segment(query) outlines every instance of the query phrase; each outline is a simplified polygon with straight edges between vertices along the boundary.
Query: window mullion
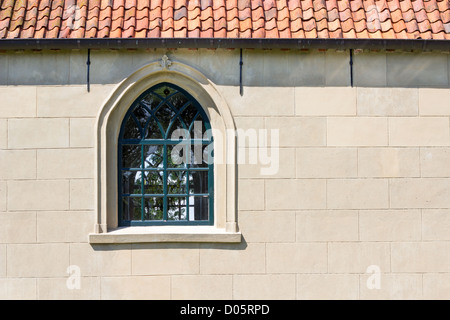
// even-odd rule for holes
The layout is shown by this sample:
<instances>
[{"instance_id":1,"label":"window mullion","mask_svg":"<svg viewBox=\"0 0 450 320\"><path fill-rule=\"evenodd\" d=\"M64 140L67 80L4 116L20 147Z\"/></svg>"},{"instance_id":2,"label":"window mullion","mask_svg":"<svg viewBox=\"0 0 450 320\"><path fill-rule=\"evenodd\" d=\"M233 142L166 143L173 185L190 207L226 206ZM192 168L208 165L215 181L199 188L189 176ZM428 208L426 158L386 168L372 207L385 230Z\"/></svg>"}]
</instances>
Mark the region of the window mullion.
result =
<instances>
[{"instance_id":1,"label":"window mullion","mask_svg":"<svg viewBox=\"0 0 450 320\"><path fill-rule=\"evenodd\" d=\"M190 180L190 168L189 161L186 161L185 165L186 167L186 217L187 221L190 221L190 207L189 200Z\"/></svg>"},{"instance_id":2,"label":"window mullion","mask_svg":"<svg viewBox=\"0 0 450 320\"><path fill-rule=\"evenodd\" d=\"M164 195L163 200L163 220L166 221L168 220L168 213L167 215L168 207L168 197L167 199L168 189L167 185L168 175L167 168L168 164L167 159L167 144L164 144L163 149L163 169L164 167L163 176L163 191Z\"/></svg>"},{"instance_id":3,"label":"window mullion","mask_svg":"<svg viewBox=\"0 0 450 320\"><path fill-rule=\"evenodd\" d=\"M141 174L141 221L144 221L145 204L145 200L144 193L145 195L144 179L145 179L144 175L144 171L142 169ZM144 168L145 164L144 149L144 145L141 145L141 168Z\"/></svg>"},{"instance_id":4,"label":"window mullion","mask_svg":"<svg viewBox=\"0 0 450 320\"><path fill-rule=\"evenodd\" d=\"M208 164L208 169L209 167L208 174L208 192L209 196L208 201L208 220L212 222L212 224L214 220L213 209L214 211L213 205L214 207L214 191L213 193L214 185L214 167L212 164Z\"/></svg>"}]
</instances>

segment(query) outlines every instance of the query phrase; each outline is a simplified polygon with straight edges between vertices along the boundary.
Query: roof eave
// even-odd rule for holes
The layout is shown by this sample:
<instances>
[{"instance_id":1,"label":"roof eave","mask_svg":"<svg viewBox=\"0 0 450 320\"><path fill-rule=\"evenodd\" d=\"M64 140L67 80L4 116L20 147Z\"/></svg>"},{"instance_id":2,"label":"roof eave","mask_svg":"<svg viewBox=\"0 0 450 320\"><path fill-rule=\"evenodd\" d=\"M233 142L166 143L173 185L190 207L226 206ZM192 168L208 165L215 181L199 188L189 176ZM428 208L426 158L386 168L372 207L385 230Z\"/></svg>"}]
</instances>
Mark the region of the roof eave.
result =
<instances>
[{"instance_id":1,"label":"roof eave","mask_svg":"<svg viewBox=\"0 0 450 320\"><path fill-rule=\"evenodd\" d=\"M248 39L242 38L84 38L82 39L0 39L0 50L24 50L61 49L136 49L163 48L232 48L255 49L355 49L385 50L450 51L450 40L406 39L291 39L273 39L265 38L261 39L253 38Z\"/></svg>"}]
</instances>

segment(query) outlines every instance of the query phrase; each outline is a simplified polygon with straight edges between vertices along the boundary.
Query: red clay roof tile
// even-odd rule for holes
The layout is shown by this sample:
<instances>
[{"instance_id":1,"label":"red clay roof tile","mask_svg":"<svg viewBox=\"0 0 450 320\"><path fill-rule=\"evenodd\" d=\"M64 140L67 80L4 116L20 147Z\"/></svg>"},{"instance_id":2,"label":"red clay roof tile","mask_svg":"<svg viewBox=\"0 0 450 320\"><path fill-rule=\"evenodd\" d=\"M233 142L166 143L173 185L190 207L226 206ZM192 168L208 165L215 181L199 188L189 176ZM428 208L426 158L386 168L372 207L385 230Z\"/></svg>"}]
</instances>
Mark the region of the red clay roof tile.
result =
<instances>
[{"instance_id":1,"label":"red clay roof tile","mask_svg":"<svg viewBox=\"0 0 450 320\"><path fill-rule=\"evenodd\" d=\"M332 31L329 32L329 37L334 39L338 38L342 38L343 37L342 32L339 28L338 30Z\"/></svg>"},{"instance_id":2,"label":"red clay roof tile","mask_svg":"<svg viewBox=\"0 0 450 320\"><path fill-rule=\"evenodd\" d=\"M0 39L25 38L111 38L124 37L135 38L156 37L269 38L333 38L436 39L450 39L450 0L444 0L77 0L2 0L0 4Z\"/></svg>"},{"instance_id":3,"label":"red clay roof tile","mask_svg":"<svg viewBox=\"0 0 450 320\"><path fill-rule=\"evenodd\" d=\"M347 22L349 20L353 26L353 21L352 14L350 10L351 9L347 9L343 11L340 11L339 14L339 18L341 22L342 23Z\"/></svg>"},{"instance_id":4,"label":"red clay roof tile","mask_svg":"<svg viewBox=\"0 0 450 320\"><path fill-rule=\"evenodd\" d=\"M302 31L303 29L303 25L301 19L294 19L296 20L291 21L290 25L291 31L292 33Z\"/></svg>"},{"instance_id":5,"label":"red clay roof tile","mask_svg":"<svg viewBox=\"0 0 450 320\"><path fill-rule=\"evenodd\" d=\"M337 19L334 20L330 22L328 22L328 28L330 32L334 32L341 29L341 25L339 20Z\"/></svg>"},{"instance_id":6,"label":"red clay roof tile","mask_svg":"<svg viewBox=\"0 0 450 320\"><path fill-rule=\"evenodd\" d=\"M348 32L343 32L343 38L346 39L352 39L357 38L357 37L356 33L354 29L352 29Z\"/></svg>"},{"instance_id":7,"label":"red clay roof tile","mask_svg":"<svg viewBox=\"0 0 450 320\"><path fill-rule=\"evenodd\" d=\"M355 23L356 22L365 21L366 19L366 13L364 9L365 8L360 8L352 12L352 17Z\"/></svg>"},{"instance_id":8,"label":"red clay roof tile","mask_svg":"<svg viewBox=\"0 0 450 320\"><path fill-rule=\"evenodd\" d=\"M349 32L354 31L354 23L352 19L347 19L342 22L341 22L341 26L344 34L348 34ZM342 21L342 19L340 20Z\"/></svg>"}]
</instances>

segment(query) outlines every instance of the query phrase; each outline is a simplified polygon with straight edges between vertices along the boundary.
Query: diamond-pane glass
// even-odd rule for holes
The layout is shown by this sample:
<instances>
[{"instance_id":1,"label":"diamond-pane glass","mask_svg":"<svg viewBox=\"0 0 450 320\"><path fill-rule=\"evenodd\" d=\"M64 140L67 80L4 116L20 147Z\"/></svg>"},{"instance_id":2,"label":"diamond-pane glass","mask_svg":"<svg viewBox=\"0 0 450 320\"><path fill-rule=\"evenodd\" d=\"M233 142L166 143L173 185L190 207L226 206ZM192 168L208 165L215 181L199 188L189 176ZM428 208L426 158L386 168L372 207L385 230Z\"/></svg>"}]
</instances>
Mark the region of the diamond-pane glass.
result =
<instances>
[{"instance_id":1,"label":"diamond-pane glass","mask_svg":"<svg viewBox=\"0 0 450 320\"><path fill-rule=\"evenodd\" d=\"M124 117L119 138L119 198L120 204L119 222L121 226L165 224L213 224L213 165L208 147L213 145L209 122L205 112L194 98L182 89L168 83L164 83L148 90L137 99Z\"/></svg>"}]
</instances>

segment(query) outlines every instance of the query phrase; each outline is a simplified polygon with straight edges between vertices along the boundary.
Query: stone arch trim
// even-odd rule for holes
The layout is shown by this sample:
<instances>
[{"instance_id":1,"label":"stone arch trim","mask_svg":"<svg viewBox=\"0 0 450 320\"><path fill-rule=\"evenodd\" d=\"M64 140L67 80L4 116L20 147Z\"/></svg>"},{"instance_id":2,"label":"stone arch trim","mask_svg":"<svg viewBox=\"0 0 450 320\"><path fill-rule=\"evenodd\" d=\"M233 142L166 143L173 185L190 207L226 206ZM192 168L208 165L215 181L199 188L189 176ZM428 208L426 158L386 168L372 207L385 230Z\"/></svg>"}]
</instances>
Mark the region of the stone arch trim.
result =
<instances>
[{"instance_id":1,"label":"stone arch trim","mask_svg":"<svg viewBox=\"0 0 450 320\"><path fill-rule=\"evenodd\" d=\"M214 149L216 154L221 154L222 161L214 164L214 199L215 228L234 233L238 232L237 220L236 183L236 149L235 126L230 109L225 100L212 82L197 70L185 64L169 60L165 55L160 61L156 61L140 68L120 83L116 87L104 103L97 117L95 132L95 168L96 218L95 234L105 233L118 227L117 145L121 122L125 114L135 99L147 89L161 82L167 82L172 83L184 89L196 99L204 109L210 121L215 135L219 134L222 138L214 140Z\"/></svg>"}]
</instances>

